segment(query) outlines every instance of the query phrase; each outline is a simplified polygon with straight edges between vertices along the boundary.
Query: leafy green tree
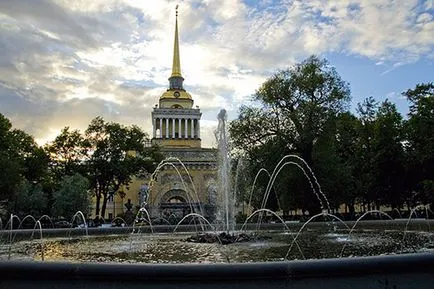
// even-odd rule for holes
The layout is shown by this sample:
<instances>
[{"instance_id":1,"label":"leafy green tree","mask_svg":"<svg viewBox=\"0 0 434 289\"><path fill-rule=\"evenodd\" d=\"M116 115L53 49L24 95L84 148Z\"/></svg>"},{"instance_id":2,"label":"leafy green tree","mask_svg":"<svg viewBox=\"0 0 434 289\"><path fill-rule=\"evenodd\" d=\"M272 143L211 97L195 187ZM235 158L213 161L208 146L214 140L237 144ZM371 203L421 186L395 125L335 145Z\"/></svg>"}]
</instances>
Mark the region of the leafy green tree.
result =
<instances>
[{"instance_id":1,"label":"leafy green tree","mask_svg":"<svg viewBox=\"0 0 434 289\"><path fill-rule=\"evenodd\" d=\"M375 193L374 186L374 153L374 130L376 117L378 109L378 102L372 97L368 97L363 102L358 104L357 108L357 112L359 116L360 124L358 128L358 143L355 156L354 157L355 171L357 172L356 179L356 184L355 188L359 197L359 199L364 206L367 205L369 210L371 209L371 205L376 199L377 194Z\"/></svg>"},{"instance_id":2,"label":"leafy green tree","mask_svg":"<svg viewBox=\"0 0 434 289\"><path fill-rule=\"evenodd\" d=\"M241 106L240 109L238 118L230 123L230 132L233 144L235 148L240 150L249 157L251 157L257 152L259 148L266 145L270 141L274 143L279 142L283 147L287 137L295 136L295 132L290 128L290 124L279 111L276 107L271 106L265 109L262 107L257 107ZM292 144L289 142L288 146Z\"/></svg>"},{"instance_id":3,"label":"leafy green tree","mask_svg":"<svg viewBox=\"0 0 434 289\"><path fill-rule=\"evenodd\" d=\"M353 216L355 212L355 206L358 197L357 188L357 180L359 173L357 170L359 166L358 154L360 141L359 130L361 123L359 119L349 112L345 112L337 116L336 123L336 132L335 136L336 140L336 152L340 165L339 171L340 175L338 178L342 180L343 186L343 191L341 196L341 200L347 207L351 216Z\"/></svg>"},{"instance_id":4,"label":"leafy green tree","mask_svg":"<svg viewBox=\"0 0 434 289\"><path fill-rule=\"evenodd\" d=\"M337 139L340 132L342 137L342 132L338 130L338 122L343 120L341 114L334 118L330 118L324 129L322 134L318 138L314 146L313 157L315 172L322 191L327 193L328 205L326 200L321 196L321 192L318 191L319 196L324 207L329 206L332 211L337 210L344 200L350 200L350 198L346 198L347 191L350 180L351 173L348 161L339 155L341 143L338 141L349 141L346 139ZM313 195L312 189L310 189L310 195Z\"/></svg>"},{"instance_id":5,"label":"leafy green tree","mask_svg":"<svg viewBox=\"0 0 434 289\"><path fill-rule=\"evenodd\" d=\"M341 146L340 150L352 172L351 182L348 184L355 193L352 197L357 197L369 210L374 208L379 209L380 205L391 205L393 209L400 207L404 198L402 194L403 190L403 181L405 178L404 162L405 163L403 128L403 118L398 112L395 105L387 100L380 105L371 97L364 100L357 108L359 119L353 121L352 130L348 127L344 128L353 135L352 140L345 141L345 146ZM343 152L346 148L347 153Z\"/></svg>"},{"instance_id":6,"label":"leafy green tree","mask_svg":"<svg viewBox=\"0 0 434 289\"><path fill-rule=\"evenodd\" d=\"M24 178L18 186L16 196L14 209L15 213L21 216L24 216L29 214L37 218L41 216L46 212L47 206L47 198L46 194L42 191L42 185L38 183L32 184Z\"/></svg>"},{"instance_id":7,"label":"leafy green tree","mask_svg":"<svg viewBox=\"0 0 434 289\"><path fill-rule=\"evenodd\" d=\"M0 171L0 200L5 201L9 200L10 209L12 210L18 186L24 179L30 182L38 182L43 179L47 171L48 158L43 149L39 147L31 136L21 130L13 129L11 122L0 113L0 167L2 168Z\"/></svg>"},{"instance_id":8,"label":"leafy green tree","mask_svg":"<svg viewBox=\"0 0 434 289\"><path fill-rule=\"evenodd\" d=\"M373 156L374 167L373 172L373 189L375 193L375 201L382 205L389 205L393 208L399 208L403 202L403 188L405 176L404 163L405 165L405 157L403 143L403 119L397 110L395 105L386 100L380 106L377 112L376 119L374 125L373 148L374 155Z\"/></svg>"},{"instance_id":9,"label":"leafy green tree","mask_svg":"<svg viewBox=\"0 0 434 289\"><path fill-rule=\"evenodd\" d=\"M84 136L77 130L73 130L71 131L69 127L65 127L55 139L44 148L50 156L50 170L56 180L59 181L66 175L72 175L76 173L83 173L84 165L87 156L84 144Z\"/></svg>"},{"instance_id":10,"label":"leafy green tree","mask_svg":"<svg viewBox=\"0 0 434 289\"><path fill-rule=\"evenodd\" d=\"M33 137L21 130L16 129L12 129L9 133L10 134L9 143L9 150L12 156L17 157L22 167L21 173L27 180L32 181L40 181L46 173L48 164L49 158L42 148L38 146Z\"/></svg>"},{"instance_id":11,"label":"leafy green tree","mask_svg":"<svg viewBox=\"0 0 434 289\"><path fill-rule=\"evenodd\" d=\"M243 106L237 119L231 122L230 131L235 147L246 153L251 160L257 160L258 166L253 165L253 168L258 169L263 166L272 171L280 158L289 153L295 153L299 155L311 166L315 169L313 158L314 146L327 127L328 122L345 109L350 99L350 90L348 84L342 80L336 71L326 60L313 56L306 60L286 70L280 71L268 79L257 91L254 96L257 106ZM293 190L300 193L304 199L301 205L312 212L318 211L319 207L303 174L296 170L299 180L295 182L291 177L282 177L277 180L276 187L283 189L280 193L284 207L291 198L284 197L291 185L297 182L301 186ZM291 184L286 182L291 180Z\"/></svg>"},{"instance_id":12,"label":"leafy green tree","mask_svg":"<svg viewBox=\"0 0 434 289\"><path fill-rule=\"evenodd\" d=\"M273 108L284 117L284 121L281 125L287 124L293 133L289 135L296 137L292 142L295 148L308 163L311 164L312 158L313 143L323 131L329 117L344 110L350 99L350 90L348 84L342 80L333 67L329 65L325 59L320 59L315 56L311 57L299 64L287 70L281 71L273 76L262 85L255 95L256 100L264 104L265 108Z\"/></svg>"},{"instance_id":13,"label":"leafy green tree","mask_svg":"<svg viewBox=\"0 0 434 289\"><path fill-rule=\"evenodd\" d=\"M408 154L408 178L410 181L409 190L417 193L410 202L409 206L414 206L418 201L425 204L430 203L434 207L434 192L432 183L434 182L434 90L434 83L423 83L416 85L415 89L410 89L402 94L411 102L409 116L405 126L407 137L406 149Z\"/></svg>"},{"instance_id":14,"label":"leafy green tree","mask_svg":"<svg viewBox=\"0 0 434 289\"><path fill-rule=\"evenodd\" d=\"M72 176L64 176L60 183L59 189L55 191L53 197L54 197L53 212L54 216L58 217L62 217L70 219L74 216L74 214L80 211L86 216L88 215L91 209L91 199L89 190L89 181L84 177L79 174L75 174Z\"/></svg>"},{"instance_id":15,"label":"leafy green tree","mask_svg":"<svg viewBox=\"0 0 434 289\"><path fill-rule=\"evenodd\" d=\"M9 200L13 199L16 188L22 179L21 176L21 167L19 163L16 158L12 157L5 152L0 150L0 167L2 168L0 171L0 199L4 204Z\"/></svg>"},{"instance_id":16,"label":"leafy green tree","mask_svg":"<svg viewBox=\"0 0 434 289\"><path fill-rule=\"evenodd\" d=\"M68 127L64 127L55 139L44 147L46 153L50 156L49 169L45 179L44 180L44 190L47 192L50 208L53 207L54 199L53 195L55 191L59 189L59 186L62 180L66 176L71 176L77 173L82 175L86 175L85 167L85 163L87 155L84 145L84 137L79 130L72 130Z\"/></svg>"},{"instance_id":17,"label":"leafy green tree","mask_svg":"<svg viewBox=\"0 0 434 289\"><path fill-rule=\"evenodd\" d=\"M128 127L112 122L105 122L100 116L91 121L85 133L85 141L84 143L88 153L86 164L87 176L90 181L90 186L96 198L96 215L104 215L108 199L111 193L117 192L122 185L128 186L134 176L153 171L158 163L162 158L158 151L158 147L148 147L149 140L148 135L135 125Z\"/></svg>"},{"instance_id":18,"label":"leafy green tree","mask_svg":"<svg viewBox=\"0 0 434 289\"><path fill-rule=\"evenodd\" d=\"M4 115L0 113L0 151L6 151L9 149L10 145L10 131L12 127L12 125L10 121Z\"/></svg>"}]
</instances>

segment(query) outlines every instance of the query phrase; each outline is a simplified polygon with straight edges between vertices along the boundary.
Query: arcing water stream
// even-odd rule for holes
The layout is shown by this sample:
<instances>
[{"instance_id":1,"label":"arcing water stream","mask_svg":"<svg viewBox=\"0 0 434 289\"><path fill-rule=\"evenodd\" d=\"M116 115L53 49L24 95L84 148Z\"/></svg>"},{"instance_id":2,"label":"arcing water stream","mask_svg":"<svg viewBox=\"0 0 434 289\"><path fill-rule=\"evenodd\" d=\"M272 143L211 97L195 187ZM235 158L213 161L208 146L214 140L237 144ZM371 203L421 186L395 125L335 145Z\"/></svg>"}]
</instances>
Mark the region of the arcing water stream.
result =
<instances>
[{"instance_id":1,"label":"arcing water stream","mask_svg":"<svg viewBox=\"0 0 434 289\"><path fill-rule=\"evenodd\" d=\"M231 180L231 164L228 132L226 127L227 115L225 110L221 110L218 116L219 123L215 133L218 146L218 208L216 221L211 223L204 217L201 206L198 212L194 212L194 208L175 225L164 219L167 225L155 225L144 204L138 211L136 218L146 219L147 224L136 231L136 221L133 226L110 229L104 228L88 228L84 216L80 211L75 214L71 223L81 218L86 233L74 238L70 237L73 229L44 229L40 220L47 217L53 226L51 219L46 215L37 220L32 216L25 216L22 221L18 216L12 214L6 225L0 220L0 235L6 239L0 246L0 257L24 259L41 259L42 261L59 260L98 262L160 262L164 263L181 262L233 262L278 261L296 259L359 256L413 252L425 252L434 249L434 234L430 232L432 220L413 220L419 207L412 210L407 220L394 220L383 212L374 212L386 216L390 221L369 221L364 219L370 212L364 214L354 222L345 222L330 213L329 203L312 170L303 159L295 155L288 155L282 158L274 169L271 175L264 169L259 170L253 183L252 194L259 174L264 171L270 176L260 208L248 216L244 224L236 227L234 216L235 196ZM278 175L286 165L295 165L304 173L324 212L310 218L306 223L287 223L276 213L265 208L269 195ZM179 177L186 192L189 203L200 203L198 195L188 171L180 159L170 158L160 163L151 178L150 188L164 166L169 166L174 169ZM188 218L201 220L202 231L214 234L215 238L204 238L205 240L216 239L217 243L210 244L186 243L186 235L196 231L196 227L183 224ZM33 220L35 224L30 236L39 231L39 241L16 240L17 234L26 235L28 230L14 230L14 219L18 220L20 228L24 220ZM256 226L247 222L263 212L272 213L282 224L266 224L261 227L261 216ZM330 227L324 222L313 222L324 215L338 221L336 226ZM412 222L428 223L427 230L413 230ZM180 165L191 183L191 189L186 185L182 174L175 163ZM242 239L245 243L238 244L222 245L232 237L236 241ZM257 235L264 232L270 236L249 238L245 234ZM46 238L45 233L63 238ZM299 252L292 252L293 245L297 246ZM427 218L429 208L425 207ZM184 233L177 233L181 227ZM392 231L390 225L396 227Z\"/></svg>"}]
</instances>

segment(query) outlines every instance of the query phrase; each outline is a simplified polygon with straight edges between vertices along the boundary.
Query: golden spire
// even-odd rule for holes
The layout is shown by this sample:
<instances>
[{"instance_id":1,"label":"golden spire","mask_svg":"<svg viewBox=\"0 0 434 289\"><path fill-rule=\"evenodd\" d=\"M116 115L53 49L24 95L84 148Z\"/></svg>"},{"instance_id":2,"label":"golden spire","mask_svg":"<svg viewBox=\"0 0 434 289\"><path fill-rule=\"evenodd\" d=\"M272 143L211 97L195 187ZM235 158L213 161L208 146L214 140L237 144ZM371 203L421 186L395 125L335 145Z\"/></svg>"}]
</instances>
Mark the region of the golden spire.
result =
<instances>
[{"instance_id":1,"label":"golden spire","mask_svg":"<svg viewBox=\"0 0 434 289\"><path fill-rule=\"evenodd\" d=\"M163 93L160 98L160 106L162 105L161 101L169 100L172 101L180 101L183 103L182 107L187 108L192 108L193 102L191 95L183 88L183 83L184 79L181 74L180 59L179 49L178 28L178 5L176 5L176 17L175 28L174 49L173 60L172 73L169 79L169 87L166 92Z\"/></svg>"},{"instance_id":2,"label":"golden spire","mask_svg":"<svg viewBox=\"0 0 434 289\"><path fill-rule=\"evenodd\" d=\"M176 16L175 31L174 48L173 61L172 72L171 77L182 77L181 72L180 60L179 49L178 30L178 20L177 22L178 16L178 5L176 5Z\"/></svg>"}]
</instances>

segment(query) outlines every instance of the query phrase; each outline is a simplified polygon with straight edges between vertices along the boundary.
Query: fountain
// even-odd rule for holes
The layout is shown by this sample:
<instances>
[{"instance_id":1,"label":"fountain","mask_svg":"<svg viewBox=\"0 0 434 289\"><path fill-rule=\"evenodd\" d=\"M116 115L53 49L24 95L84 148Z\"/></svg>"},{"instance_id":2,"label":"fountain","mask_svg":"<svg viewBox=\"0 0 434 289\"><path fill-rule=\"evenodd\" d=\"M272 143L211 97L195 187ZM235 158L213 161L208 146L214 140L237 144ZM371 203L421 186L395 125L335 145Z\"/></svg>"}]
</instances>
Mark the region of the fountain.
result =
<instances>
[{"instance_id":1,"label":"fountain","mask_svg":"<svg viewBox=\"0 0 434 289\"><path fill-rule=\"evenodd\" d=\"M214 225L204 220L207 229L216 232L211 240L202 235L206 242L200 244L184 242L191 232L182 232L186 225L168 226L155 225L152 232L147 225L141 233L132 233L132 227L99 228L89 228L87 237L79 233L80 229L43 229L38 220L33 230L21 229L9 229L10 223L0 233L4 237L38 233L38 239L19 237L11 247L6 240L0 248L0 255L5 261L9 254L10 262L0 262L2 282L7 288L26 288L37 280L42 288L54 288L58 286L65 288L89 288L99 282L111 288L138 288L146 284L152 288L166 288L174 282L181 287L204 288L202 286L243 288L247 286L258 288L294 287L307 288L321 286L325 288L336 288L343 284L357 288L393 288L398 285L407 288L430 288L433 281L434 256L431 252L434 237L427 226L425 232L420 231L419 225L430 220L412 219L414 213L406 220L393 220L382 212L370 211L354 222L344 222L334 215L324 212L311 217L307 222L299 223L263 224L263 230L267 231L266 238L251 239L245 232L248 226L256 232L255 224L244 222L239 228L236 238L245 238L247 242L225 245ZM384 215L387 220L365 221L364 217L376 213ZM336 226L332 229L321 220L325 215L336 220ZM262 211L275 214L267 209L259 209L251 214L250 219ZM124 263L150 263L136 267ZM171 228L173 233L161 233L164 228ZM200 214L192 213L188 217L203 218ZM213 264L191 265L191 263L218 263ZM11 222L18 217L11 215ZM99 263L111 263L109 267ZM154 263L171 263L164 265Z\"/></svg>"},{"instance_id":2,"label":"fountain","mask_svg":"<svg viewBox=\"0 0 434 289\"><path fill-rule=\"evenodd\" d=\"M229 233L234 230L234 202L235 197L232 188L230 179L231 175L231 166L229 153L230 151L228 138L228 133L226 125L227 117L227 113L225 109L222 109L217 116L218 120L218 126L215 134L217 142L218 154L218 161L217 159L218 167L218 204L220 204L217 210L217 220L223 224L223 230Z\"/></svg>"},{"instance_id":3,"label":"fountain","mask_svg":"<svg viewBox=\"0 0 434 289\"><path fill-rule=\"evenodd\" d=\"M227 115L225 110L221 110L218 116L219 124L215 133L218 145L218 206L216 222L211 223L203 215L200 209L194 212L194 208L174 226L166 218L163 225L154 225L145 201L135 217L144 223L107 228L87 228L83 214L78 211L72 219L81 218L84 223L85 235L82 228L56 229L43 228L40 221L44 216L38 220L30 215L21 220L13 213L9 220L0 232L0 258L12 261L0 262L1 281L4 288L26 288L37 283L40 288L92 288L96 286L115 288L139 288L145 285L151 288L181 287L198 288L208 287L213 288L229 287L234 288L312 288L320 286L324 288L348 287L355 288L395 288L399 285L408 288L430 288L434 281L434 253L434 234L430 231L432 220L415 219L416 208L412 210L408 219L394 219L380 211L367 212L354 222L345 222L330 212L328 201L310 167L297 155L286 155L276 166L272 174L262 168L257 174L253 186L261 172L267 173L270 178L260 208L249 215L243 224L235 224L234 217L235 196L230 176L229 138L226 126ZM276 213L265 208L273 183L285 165L295 165L302 171L323 209L321 213L311 217L307 222L286 222ZM175 163L179 163L189 176L187 168L178 159L167 159L160 164L152 176L153 180L162 166L170 166L176 170L191 202L197 200L197 191L189 192ZM25 220L35 220L34 230L14 229L14 218L21 224ZM263 212L273 215L281 222L265 224L259 223ZM190 236L198 227L182 223L189 218L200 221L202 233ZM364 219L370 214L385 215L385 220L369 221ZM258 223L248 223L254 216L259 216ZM149 263L134 266L120 263ZM39 239L31 240L35 232L39 233ZM333 221L333 226L328 226L325 219ZM422 231L420 224L428 224ZM427 218L429 208L425 207ZM200 265L190 263L208 263Z\"/></svg>"}]
</instances>

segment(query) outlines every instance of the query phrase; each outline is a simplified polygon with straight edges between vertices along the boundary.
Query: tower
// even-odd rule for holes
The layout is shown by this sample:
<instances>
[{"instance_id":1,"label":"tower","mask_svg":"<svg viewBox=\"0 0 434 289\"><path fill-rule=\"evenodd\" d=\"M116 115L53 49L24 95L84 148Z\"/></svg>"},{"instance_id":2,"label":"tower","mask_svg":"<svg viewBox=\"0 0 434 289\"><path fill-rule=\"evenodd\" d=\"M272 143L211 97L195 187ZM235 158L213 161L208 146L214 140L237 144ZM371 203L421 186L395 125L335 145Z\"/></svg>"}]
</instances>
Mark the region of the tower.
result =
<instances>
[{"instance_id":1,"label":"tower","mask_svg":"<svg viewBox=\"0 0 434 289\"><path fill-rule=\"evenodd\" d=\"M201 113L199 108L193 108L194 103L190 94L184 89L183 84L184 79L181 73L178 30L178 10L176 10L175 31L173 55L172 73L169 79L169 87L160 97L158 105L154 108L152 113L153 129L153 143L163 147L201 148L200 129L200 123Z\"/></svg>"},{"instance_id":2,"label":"tower","mask_svg":"<svg viewBox=\"0 0 434 289\"><path fill-rule=\"evenodd\" d=\"M134 219L144 205L151 217L154 224L158 224L158 220L169 219L173 224L190 212L200 213L211 220L215 216L216 200L216 148L201 148L200 127L201 113L199 107L193 108L193 99L183 86L184 79L181 73L181 66L178 31L178 10L176 8L175 30L172 70L169 80L169 87L159 98L158 104L152 109L152 143L159 146L164 157L174 160L170 165L162 166L158 173L156 179L151 180L146 178L142 175L134 177L128 186L122 187L115 196L113 200L107 203L107 209L105 218L112 219L118 215L122 215L125 220Z\"/></svg>"},{"instance_id":3,"label":"tower","mask_svg":"<svg viewBox=\"0 0 434 289\"><path fill-rule=\"evenodd\" d=\"M211 148L201 148L200 125L201 113L198 106L193 108L194 102L191 96L185 89L183 85L184 79L181 72L181 64L178 28L178 11L176 7L174 46L173 51L172 71L169 80L169 87L160 97L151 114L153 123L152 143L159 146L164 156L178 161L173 161L171 165L164 166L158 174L157 180L153 181L151 185L147 205L152 218L167 218L173 215L172 219L179 220L187 214L193 211L202 214L210 219L214 217L215 207L216 181L216 150Z\"/></svg>"}]
</instances>

